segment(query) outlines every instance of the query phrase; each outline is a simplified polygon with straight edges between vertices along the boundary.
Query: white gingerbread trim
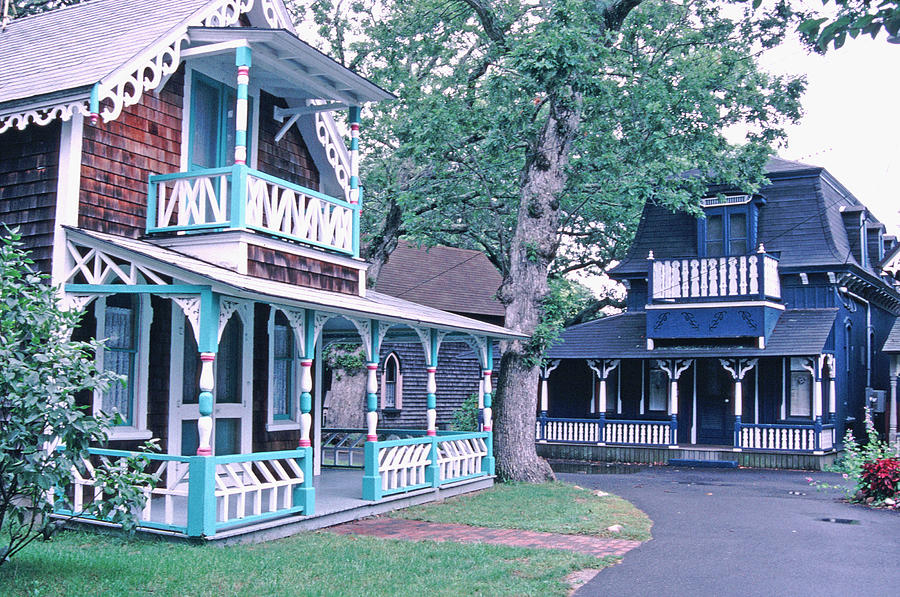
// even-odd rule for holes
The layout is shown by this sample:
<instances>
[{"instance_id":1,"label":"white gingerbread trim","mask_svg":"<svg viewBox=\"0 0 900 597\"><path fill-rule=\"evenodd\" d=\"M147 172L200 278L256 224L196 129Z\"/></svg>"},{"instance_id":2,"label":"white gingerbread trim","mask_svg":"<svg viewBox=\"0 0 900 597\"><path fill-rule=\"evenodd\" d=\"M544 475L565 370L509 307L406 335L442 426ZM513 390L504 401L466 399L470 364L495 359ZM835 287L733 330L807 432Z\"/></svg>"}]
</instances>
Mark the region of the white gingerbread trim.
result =
<instances>
[{"instance_id":1,"label":"white gingerbread trim","mask_svg":"<svg viewBox=\"0 0 900 597\"><path fill-rule=\"evenodd\" d=\"M754 358L719 358L720 362L725 370L731 374L732 378L736 381L742 381L747 373L748 372L757 365L758 359Z\"/></svg>"},{"instance_id":2,"label":"white gingerbread trim","mask_svg":"<svg viewBox=\"0 0 900 597\"><path fill-rule=\"evenodd\" d=\"M88 99L72 100L70 99L64 102L36 106L32 105L0 116L0 135L15 126L19 131L23 130L30 124L36 124L43 127L58 118L64 121L69 121L77 112L86 115L90 114Z\"/></svg>"},{"instance_id":3,"label":"white gingerbread trim","mask_svg":"<svg viewBox=\"0 0 900 597\"><path fill-rule=\"evenodd\" d=\"M253 303L249 301L237 300L230 298L220 298L218 330L217 339L220 342L225 328L232 315L236 312L239 316L246 329L252 325L253 319L252 309Z\"/></svg>"},{"instance_id":4,"label":"white gingerbread trim","mask_svg":"<svg viewBox=\"0 0 900 597\"><path fill-rule=\"evenodd\" d=\"M82 274L87 284L100 285L112 283L117 281L129 285L143 284L143 278L157 285L167 285L162 274L132 261L116 258L99 249L77 244L68 239L66 243L67 249L66 262L63 277L63 283L75 283L75 279Z\"/></svg>"},{"instance_id":5,"label":"white gingerbread trim","mask_svg":"<svg viewBox=\"0 0 900 597\"><path fill-rule=\"evenodd\" d=\"M188 320L193 331L195 340L199 345L200 340L199 333L201 303L201 298L197 295L174 295L170 297L174 303L178 305Z\"/></svg>"}]
</instances>

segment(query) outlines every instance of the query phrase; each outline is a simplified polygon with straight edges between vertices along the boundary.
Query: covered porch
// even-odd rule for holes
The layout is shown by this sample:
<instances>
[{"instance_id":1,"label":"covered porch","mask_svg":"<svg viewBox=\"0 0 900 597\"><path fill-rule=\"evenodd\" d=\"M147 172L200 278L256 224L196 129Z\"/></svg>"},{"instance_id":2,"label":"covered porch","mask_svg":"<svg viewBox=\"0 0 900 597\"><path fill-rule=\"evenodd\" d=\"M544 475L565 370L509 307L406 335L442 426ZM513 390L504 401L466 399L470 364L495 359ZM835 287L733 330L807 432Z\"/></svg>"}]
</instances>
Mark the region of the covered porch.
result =
<instances>
[{"instance_id":1,"label":"covered porch","mask_svg":"<svg viewBox=\"0 0 900 597\"><path fill-rule=\"evenodd\" d=\"M276 535L290 529L314 528L492 485L493 474L491 394L492 340L512 336L505 329L372 292L332 292L254 277L148 242L70 228L67 232L69 256L64 299L70 307L87 313L76 335L109 339L97 360L127 377L128 384L81 399L96 412L118 412L123 420L111 429L109 446L93 448L72 485L59 494L58 516L75 516L89 500L104 499L96 487L98 466L133 458L141 440L160 437L162 453L142 455L158 483L146 488L147 504L139 515L141 530L177 536L221 540L255 534ZM385 340L420 345L426 359L427 398L420 429L384 429L380 427L379 390L379 346ZM441 390L436 381L438 355L445 340L468 342L479 358L481 426L477 432L449 432L436 429L435 413ZM359 346L365 358L365 389L358 406L365 411L365 428L333 430L323 428L323 348L332 342Z\"/></svg>"},{"instance_id":2,"label":"covered porch","mask_svg":"<svg viewBox=\"0 0 900 597\"><path fill-rule=\"evenodd\" d=\"M539 452L547 457L644 462L666 462L670 460L723 460L749 466L776 466L818 468L833 460L844 426L839 416L837 366L830 339L834 311L804 312L784 315L765 348L750 346L666 346L649 349L642 334L634 331L634 348L593 346L591 356L573 341L557 350L542 368L539 408L535 432ZM611 318L620 340L627 334L632 314ZM633 328L643 330L643 322L635 320Z\"/></svg>"}]
</instances>

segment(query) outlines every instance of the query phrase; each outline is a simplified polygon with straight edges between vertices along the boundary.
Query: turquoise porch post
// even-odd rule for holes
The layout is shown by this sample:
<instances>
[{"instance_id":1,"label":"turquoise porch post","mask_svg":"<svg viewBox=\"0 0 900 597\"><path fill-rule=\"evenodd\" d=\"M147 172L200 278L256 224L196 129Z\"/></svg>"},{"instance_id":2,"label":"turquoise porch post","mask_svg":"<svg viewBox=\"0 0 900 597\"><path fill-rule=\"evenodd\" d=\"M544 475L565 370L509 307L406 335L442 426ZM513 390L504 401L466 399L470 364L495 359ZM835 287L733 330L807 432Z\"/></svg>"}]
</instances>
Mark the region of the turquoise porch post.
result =
<instances>
[{"instance_id":1,"label":"turquoise porch post","mask_svg":"<svg viewBox=\"0 0 900 597\"><path fill-rule=\"evenodd\" d=\"M427 372L426 395L427 436L436 436L436 373L438 362L438 354L439 344L436 330L431 329L429 333L429 361L426 368Z\"/></svg>"},{"instance_id":2,"label":"turquoise porch post","mask_svg":"<svg viewBox=\"0 0 900 597\"><path fill-rule=\"evenodd\" d=\"M304 312L303 339L303 356L300 361L301 367L300 392L300 437L298 443L298 449L304 451L304 456L299 464L303 473L303 483L299 486L294 488L293 497L294 506L302 505L304 515L313 515L315 511L315 489L313 485L313 450L310 438L312 419L311 415L313 382L311 374L313 359L315 352L315 311L307 308Z\"/></svg>"},{"instance_id":3,"label":"turquoise porch post","mask_svg":"<svg viewBox=\"0 0 900 597\"><path fill-rule=\"evenodd\" d=\"M234 161L235 165L246 165L247 161L248 100L249 80L249 71L252 61L252 52L248 46L236 47L235 62L238 70L237 79L237 92L235 118L235 140Z\"/></svg>"},{"instance_id":4,"label":"turquoise porch post","mask_svg":"<svg viewBox=\"0 0 900 597\"><path fill-rule=\"evenodd\" d=\"M207 290L201 293L199 325L199 341L198 345L201 361L201 371L199 383L200 392L198 398L199 417L197 422L199 440L197 452L197 456L212 456L211 440L213 425L212 417L214 402L214 393L215 377L213 373L213 365L216 355L218 346L219 296Z\"/></svg>"},{"instance_id":5,"label":"turquoise porch post","mask_svg":"<svg viewBox=\"0 0 900 597\"><path fill-rule=\"evenodd\" d=\"M189 461L187 535L191 537L211 536L215 534L216 513L215 480L216 465L215 459L201 455L190 457Z\"/></svg>"},{"instance_id":6,"label":"turquoise porch post","mask_svg":"<svg viewBox=\"0 0 900 597\"><path fill-rule=\"evenodd\" d=\"M485 366L483 372L484 376L483 391L483 431L486 432L485 442L486 446L486 456L482 461L482 471L490 475L495 475L495 459L493 452L492 411L492 393L491 378L493 367L493 344L489 338L487 338L485 357Z\"/></svg>"},{"instance_id":7,"label":"turquoise porch post","mask_svg":"<svg viewBox=\"0 0 900 597\"><path fill-rule=\"evenodd\" d=\"M379 359L380 343L379 322L371 319L367 371L366 396L366 409L367 435L364 450L363 500L379 500L382 496L382 482L378 460L379 450L377 430L377 409L378 405L377 394L377 371Z\"/></svg>"}]
</instances>

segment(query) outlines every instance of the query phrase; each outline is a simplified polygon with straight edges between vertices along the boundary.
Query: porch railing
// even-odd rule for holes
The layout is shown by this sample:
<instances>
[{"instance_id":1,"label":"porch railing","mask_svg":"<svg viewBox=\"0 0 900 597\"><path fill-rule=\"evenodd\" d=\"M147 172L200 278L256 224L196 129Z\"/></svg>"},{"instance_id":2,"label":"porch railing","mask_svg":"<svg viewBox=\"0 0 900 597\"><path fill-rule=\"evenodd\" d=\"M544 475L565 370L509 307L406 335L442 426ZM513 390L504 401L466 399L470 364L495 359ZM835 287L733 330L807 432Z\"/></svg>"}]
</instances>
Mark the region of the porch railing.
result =
<instances>
[{"instance_id":1,"label":"porch railing","mask_svg":"<svg viewBox=\"0 0 900 597\"><path fill-rule=\"evenodd\" d=\"M581 444L601 444L653 446L676 445L677 425L676 421L644 420L554 418L538 416L536 424L536 441L543 442ZM829 451L835 447L835 428L833 424L814 423L810 424L749 424L735 421L734 447L747 450L806 452Z\"/></svg>"},{"instance_id":2,"label":"porch railing","mask_svg":"<svg viewBox=\"0 0 900 597\"><path fill-rule=\"evenodd\" d=\"M780 300L780 281L778 275L778 259L762 252L755 254L727 257L652 260L649 272L650 302L668 302L676 300L714 301L755 298L761 300L768 298Z\"/></svg>"},{"instance_id":3,"label":"porch railing","mask_svg":"<svg viewBox=\"0 0 900 597\"><path fill-rule=\"evenodd\" d=\"M755 424L735 423L736 448L752 450L788 451L825 451L833 449L835 441L835 430L833 424L798 425L794 424Z\"/></svg>"},{"instance_id":4,"label":"porch railing","mask_svg":"<svg viewBox=\"0 0 900 597\"><path fill-rule=\"evenodd\" d=\"M321 455L323 466L364 468L364 447L367 436L367 431L363 429L349 428L326 428L322 430ZM404 439L425 436L426 430L394 429L378 429L379 440L398 439Z\"/></svg>"},{"instance_id":5,"label":"porch railing","mask_svg":"<svg viewBox=\"0 0 900 597\"><path fill-rule=\"evenodd\" d=\"M358 257L359 206L289 182L243 165L149 176L147 233L174 232L195 232L228 228L253 230Z\"/></svg>"},{"instance_id":6,"label":"porch railing","mask_svg":"<svg viewBox=\"0 0 900 597\"><path fill-rule=\"evenodd\" d=\"M297 450L211 457L146 454L149 463L146 471L158 477L157 487L145 488L146 504L138 516L140 527L169 531L189 536L212 536L221 530L296 513L311 515L314 511L314 497L311 447ZM105 499L96 482L95 465L102 461L109 462L134 456L133 452L91 448L91 457L73 472L73 484L65 490L72 509L60 506L56 510L57 514L77 517L87 501Z\"/></svg>"},{"instance_id":7,"label":"porch railing","mask_svg":"<svg viewBox=\"0 0 900 597\"><path fill-rule=\"evenodd\" d=\"M363 499L376 500L388 495L413 491L430 487L437 488L446 484L493 474L488 459L492 452L492 435L490 431L480 432L444 432L434 436L423 436L364 443L364 458Z\"/></svg>"},{"instance_id":8,"label":"porch railing","mask_svg":"<svg viewBox=\"0 0 900 597\"><path fill-rule=\"evenodd\" d=\"M547 442L599 444L607 443L633 445L671 445L676 434L677 424L671 420L642 420L558 418L538 417L536 425L536 435L537 441Z\"/></svg>"}]
</instances>

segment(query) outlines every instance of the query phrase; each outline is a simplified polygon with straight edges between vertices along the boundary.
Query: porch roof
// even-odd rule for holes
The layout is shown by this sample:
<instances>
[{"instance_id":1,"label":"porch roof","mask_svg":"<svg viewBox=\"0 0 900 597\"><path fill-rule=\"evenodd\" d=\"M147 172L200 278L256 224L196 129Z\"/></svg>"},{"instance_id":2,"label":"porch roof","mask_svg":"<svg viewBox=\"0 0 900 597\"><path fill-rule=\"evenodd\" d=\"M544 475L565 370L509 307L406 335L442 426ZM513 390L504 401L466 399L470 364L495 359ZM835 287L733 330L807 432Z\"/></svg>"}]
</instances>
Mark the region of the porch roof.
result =
<instances>
[{"instance_id":1,"label":"porch roof","mask_svg":"<svg viewBox=\"0 0 900 597\"><path fill-rule=\"evenodd\" d=\"M758 357L820 354L824 351L837 314L837 309L810 309L806 310L787 310L780 317L764 349L714 345L715 339L710 339L710 346L664 347L648 350L646 338L646 312L628 312L574 326L564 331L555 345L549 349L546 356L552 359L708 357L737 356Z\"/></svg>"},{"instance_id":2,"label":"porch roof","mask_svg":"<svg viewBox=\"0 0 900 597\"><path fill-rule=\"evenodd\" d=\"M511 330L369 290L364 296L360 296L302 287L291 284L246 275L150 242L93 231L66 227L68 239L77 244L97 248L120 259L137 262L187 284L211 286L214 292L254 300L312 309L355 317L366 317L394 323L410 325L424 325L452 332L460 332L496 338L513 339L526 337Z\"/></svg>"},{"instance_id":3,"label":"porch roof","mask_svg":"<svg viewBox=\"0 0 900 597\"><path fill-rule=\"evenodd\" d=\"M888 353L900 353L900 317L894 323L882 348L882 351Z\"/></svg>"}]
</instances>

